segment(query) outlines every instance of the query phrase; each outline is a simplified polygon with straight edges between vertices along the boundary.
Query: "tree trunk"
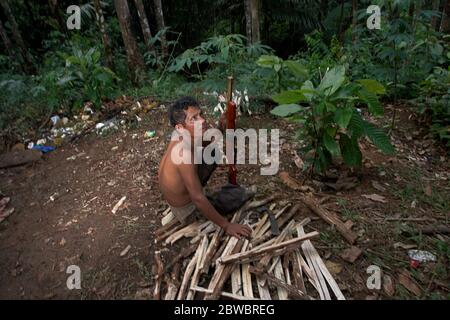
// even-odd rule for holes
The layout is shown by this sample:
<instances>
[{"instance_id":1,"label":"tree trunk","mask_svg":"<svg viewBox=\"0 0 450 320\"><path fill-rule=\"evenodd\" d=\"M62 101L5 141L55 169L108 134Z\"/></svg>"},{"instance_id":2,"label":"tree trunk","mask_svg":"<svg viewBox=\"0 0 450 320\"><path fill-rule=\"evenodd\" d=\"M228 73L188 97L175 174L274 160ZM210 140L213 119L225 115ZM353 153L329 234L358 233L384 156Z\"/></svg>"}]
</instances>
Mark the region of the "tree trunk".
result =
<instances>
[{"instance_id":1,"label":"tree trunk","mask_svg":"<svg viewBox=\"0 0 450 320\"><path fill-rule=\"evenodd\" d=\"M31 55L28 51L26 47L20 32L16 21L13 15L7 0L0 0L0 4L2 7L5 15L10 23L12 29L13 39L17 44L19 48L25 63L24 69L30 73L34 71L34 66L33 59Z\"/></svg>"},{"instance_id":2,"label":"tree trunk","mask_svg":"<svg viewBox=\"0 0 450 320\"><path fill-rule=\"evenodd\" d=\"M433 0L432 7L432 9L435 13L439 12L440 2L440 0ZM438 22L438 18L437 16L433 16L431 20L431 25L433 30L437 30Z\"/></svg>"},{"instance_id":3,"label":"tree trunk","mask_svg":"<svg viewBox=\"0 0 450 320\"><path fill-rule=\"evenodd\" d=\"M323 20L326 16L328 12L328 0L321 0L321 6L320 4L321 10L321 17Z\"/></svg>"},{"instance_id":4,"label":"tree trunk","mask_svg":"<svg viewBox=\"0 0 450 320\"><path fill-rule=\"evenodd\" d=\"M1 37L7 52L11 59L14 60L15 57L13 47L5 29L4 30L3 24L0 19L0 35Z\"/></svg>"},{"instance_id":5,"label":"tree trunk","mask_svg":"<svg viewBox=\"0 0 450 320\"><path fill-rule=\"evenodd\" d=\"M251 0L244 0L245 12L246 29L247 43L250 44L252 43L252 26L251 7Z\"/></svg>"},{"instance_id":6,"label":"tree trunk","mask_svg":"<svg viewBox=\"0 0 450 320\"><path fill-rule=\"evenodd\" d=\"M102 39L102 44L103 42L105 56L106 64L108 68L112 69L114 68L113 64L113 60L110 39L105 27L104 17L102 9L100 4L100 0L94 0L94 5L96 13L96 19L98 27L99 27Z\"/></svg>"},{"instance_id":7,"label":"tree trunk","mask_svg":"<svg viewBox=\"0 0 450 320\"><path fill-rule=\"evenodd\" d=\"M134 0L137 10L140 22L141 27L143 32L144 41L149 51L154 53L156 57L156 52L154 47L151 41L152 36L151 31L146 14L144 5L142 0Z\"/></svg>"},{"instance_id":8,"label":"tree trunk","mask_svg":"<svg viewBox=\"0 0 450 320\"><path fill-rule=\"evenodd\" d=\"M58 26L58 30L63 33L65 33L66 30L64 21L58 9L58 0L48 0L49 5L50 7L51 15L55 20Z\"/></svg>"},{"instance_id":9,"label":"tree trunk","mask_svg":"<svg viewBox=\"0 0 450 320\"><path fill-rule=\"evenodd\" d=\"M343 28L344 20L343 22L344 12L344 7L345 1L343 0L341 0L341 6L339 22L339 40L342 44L343 42L343 35L344 31Z\"/></svg>"},{"instance_id":10,"label":"tree trunk","mask_svg":"<svg viewBox=\"0 0 450 320\"><path fill-rule=\"evenodd\" d=\"M440 27L440 31L444 33L450 33L450 0L447 0L445 4L444 2L444 6L442 14L442 18Z\"/></svg>"},{"instance_id":11,"label":"tree trunk","mask_svg":"<svg viewBox=\"0 0 450 320\"><path fill-rule=\"evenodd\" d=\"M252 44L256 43L260 41L260 22L259 18L260 0L251 0L250 2L251 16L252 36Z\"/></svg>"},{"instance_id":12,"label":"tree trunk","mask_svg":"<svg viewBox=\"0 0 450 320\"><path fill-rule=\"evenodd\" d=\"M357 0L352 0L352 32L353 34L352 37L354 43L356 40L356 35L357 17Z\"/></svg>"},{"instance_id":13,"label":"tree trunk","mask_svg":"<svg viewBox=\"0 0 450 320\"><path fill-rule=\"evenodd\" d=\"M121 32L126 51L127 57L128 66L132 75L131 79L133 83L137 83L139 72L143 69L144 65L143 58L139 50L134 36L132 33L130 25L130 14L128 5L126 0L114 0L114 3L116 10L119 22Z\"/></svg>"},{"instance_id":14,"label":"tree trunk","mask_svg":"<svg viewBox=\"0 0 450 320\"><path fill-rule=\"evenodd\" d=\"M154 0L155 12L157 25L159 30L161 30L165 28L164 15L162 5L162 1L160 0ZM163 58L164 60L167 59L168 55L168 48L165 33L162 33L160 38L161 40L161 46Z\"/></svg>"}]
</instances>

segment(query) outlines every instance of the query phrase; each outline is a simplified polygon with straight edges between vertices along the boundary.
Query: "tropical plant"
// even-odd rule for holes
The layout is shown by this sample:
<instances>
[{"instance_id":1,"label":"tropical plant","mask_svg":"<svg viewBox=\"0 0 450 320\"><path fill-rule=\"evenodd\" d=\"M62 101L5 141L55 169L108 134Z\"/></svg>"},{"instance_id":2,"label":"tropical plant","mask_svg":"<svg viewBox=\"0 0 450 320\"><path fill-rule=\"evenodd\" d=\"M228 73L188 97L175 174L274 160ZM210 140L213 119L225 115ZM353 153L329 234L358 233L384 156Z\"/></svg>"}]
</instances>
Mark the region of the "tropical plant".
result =
<instances>
[{"instance_id":1,"label":"tropical plant","mask_svg":"<svg viewBox=\"0 0 450 320\"><path fill-rule=\"evenodd\" d=\"M378 99L378 95L384 94L386 88L378 82L370 79L363 79L353 82L346 79L344 66L337 66L327 71L319 83L315 85L309 80L299 84L299 89L284 91L272 97L280 105L272 110L272 114L287 118L302 126L297 133L308 143L303 150L306 154L306 164L318 172L323 172L332 164L332 159L341 156L346 164L350 166L359 166L362 162L362 156L358 142L364 136L368 137L374 145L384 152L389 154L393 153L394 149L389 139L382 130L364 119L357 106L367 105L369 113L380 116L383 112L383 108Z\"/></svg>"}]
</instances>

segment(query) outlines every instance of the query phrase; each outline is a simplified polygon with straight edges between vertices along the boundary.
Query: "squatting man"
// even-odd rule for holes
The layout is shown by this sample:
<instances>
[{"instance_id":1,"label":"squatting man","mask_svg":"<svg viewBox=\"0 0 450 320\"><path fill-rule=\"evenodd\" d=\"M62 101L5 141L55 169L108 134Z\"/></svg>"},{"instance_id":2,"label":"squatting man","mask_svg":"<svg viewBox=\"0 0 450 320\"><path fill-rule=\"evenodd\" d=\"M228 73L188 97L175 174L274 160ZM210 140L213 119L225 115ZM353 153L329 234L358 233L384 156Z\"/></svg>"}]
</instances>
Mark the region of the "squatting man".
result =
<instances>
[{"instance_id":1,"label":"squatting man","mask_svg":"<svg viewBox=\"0 0 450 320\"><path fill-rule=\"evenodd\" d=\"M216 135L210 133L216 130L220 135L225 131L226 121L226 113L221 115L217 129L211 129L207 130L208 126L197 101L191 97L183 97L170 106L168 112L169 123L174 129L171 140L161 160L158 174L159 186L164 198L168 203L172 212L178 220L182 222L202 215L223 229L228 235L236 237L250 237L252 231L249 226L241 224L229 222L225 216L233 212L254 195L256 189L229 184L225 185L217 192L211 195L205 195L203 189L223 156L219 147L221 141L216 141ZM275 139L272 131L270 167L263 174L275 174L278 170L279 149L278 144L278 130L276 130ZM259 156L267 159L267 134L265 134L263 143L259 139ZM249 157L256 152L256 141L249 143ZM210 148L212 157L206 157L202 151ZM238 153L240 159L243 152L245 159L245 149ZM245 137L241 139L243 148Z\"/></svg>"}]
</instances>

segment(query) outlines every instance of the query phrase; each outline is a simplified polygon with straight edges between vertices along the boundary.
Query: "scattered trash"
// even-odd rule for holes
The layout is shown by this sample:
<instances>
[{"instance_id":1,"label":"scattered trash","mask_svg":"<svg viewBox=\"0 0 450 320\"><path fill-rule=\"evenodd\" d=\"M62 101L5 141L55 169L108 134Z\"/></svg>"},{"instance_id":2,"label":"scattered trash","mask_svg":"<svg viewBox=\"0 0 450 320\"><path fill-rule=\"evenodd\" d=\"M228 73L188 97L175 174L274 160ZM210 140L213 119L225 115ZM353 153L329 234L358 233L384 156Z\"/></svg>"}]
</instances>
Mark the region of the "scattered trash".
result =
<instances>
[{"instance_id":1,"label":"scattered trash","mask_svg":"<svg viewBox=\"0 0 450 320\"><path fill-rule=\"evenodd\" d=\"M42 146L42 145L46 144L47 140L45 139L39 139L38 141L37 139L36 145Z\"/></svg>"},{"instance_id":2,"label":"scattered trash","mask_svg":"<svg viewBox=\"0 0 450 320\"><path fill-rule=\"evenodd\" d=\"M131 249L131 245L128 245L120 254L121 257L125 256L129 251Z\"/></svg>"},{"instance_id":3,"label":"scattered trash","mask_svg":"<svg viewBox=\"0 0 450 320\"><path fill-rule=\"evenodd\" d=\"M55 115L51 117L50 119L52 122L54 127L55 126L58 124L59 121L60 123L61 119L58 115Z\"/></svg>"},{"instance_id":4,"label":"scattered trash","mask_svg":"<svg viewBox=\"0 0 450 320\"><path fill-rule=\"evenodd\" d=\"M113 208L111 212L114 214L115 214L122 205L126 199L126 196L123 196L117 203Z\"/></svg>"},{"instance_id":5,"label":"scattered trash","mask_svg":"<svg viewBox=\"0 0 450 320\"><path fill-rule=\"evenodd\" d=\"M419 263L434 262L436 261L436 256L433 254L427 251L419 250L409 250L408 253L408 255L410 259Z\"/></svg>"},{"instance_id":6,"label":"scattered trash","mask_svg":"<svg viewBox=\"0 0 450 320\"><path fill-rule=\"evenodd\" d=\"M40 151L45 154L46 153L53 151L56 149L55 147L51 146L36 145L31 148L39 151Z\"/></svg>"},{"instance_id":7,"label":"scattered trash","mask_svg":"<svg viewBox=\"0 0 450 320\"><path fill-rule=\"evenodd\" d=\"M53 194L49 197L49 200L53 202L59 197L59 193L57 192Z\"/></svg>"},{"instance_id":8,"label":"scattered trash","mask_svg":"<svg viewBox=\"0 0 450 320\"><path fill-rule=\"evenodd\" d=\"M147 138L152 138L156 136L156 131L152 130L148 130L150 131L146 131L144 137Z\"/></svg>"}]
</instances>

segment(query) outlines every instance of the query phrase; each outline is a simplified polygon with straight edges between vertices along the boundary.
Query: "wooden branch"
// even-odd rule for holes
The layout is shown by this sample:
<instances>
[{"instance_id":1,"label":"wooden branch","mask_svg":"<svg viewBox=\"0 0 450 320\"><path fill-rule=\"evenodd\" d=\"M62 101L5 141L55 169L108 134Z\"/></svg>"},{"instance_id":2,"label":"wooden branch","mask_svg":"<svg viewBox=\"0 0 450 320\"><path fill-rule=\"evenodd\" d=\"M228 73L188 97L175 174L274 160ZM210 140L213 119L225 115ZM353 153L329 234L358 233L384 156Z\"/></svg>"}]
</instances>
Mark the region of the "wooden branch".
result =
<instances>
[{"instance_id":1,"label":"wooden branch","mask_svg":"<svg viewBox=\"0 0 450 320\"><path fill-rule=\"evenodd\" d=\"M317 236L320 234L316 231L314 231L302 236L283 242L266 247L257 250L253 249L248 251L244 253L237 253L217 259L217 263L224 264L255 257L265 253L276 251L275 250L284 248L284 247L297 245L299 243Z\"/></svg>"},{"instance_id":2,"label":"wooden branch","mask_svg":"<svg viewBox=\"0 0 450 320\"><path fill-rule=\"evenodd\" d=\"M155 251L154 255L156 264L157 266L157 272L156 279L155 277L156 282L153 294L153 299L156 300L160 300L160 298L161 284L164 271L164 266L161 259L161 253L158 249L158 251Z\"/></svg>"},{"instance_id":3,"label":"wooden branch","mask_svg":"<svg viewBox=\"0 0 450 320\"><path fill-rule=\"evenodd\" d=\"M167 238L166 237L165 243L166 245L170 244L172 245L177 241L191 232L194 232L198 230L202 225L200 222L196 221L192 223L174 233Z\"/></svg>"},{"instance_id":4,"label":"wooden branch","mask_svg":"<svg viewBox=\"0 0 450 320\"><path fill-rule=\"evenodd\" d=\"M351 244L355 242L358 236L357 234L347 228L343 222L334 215L330 213L325 209L319 205L315 199L311 196L302 196L300 199L310 210L320 217L326 222L331 225L335 226L336 228L347 241Z\"/></svg>"},{"instance_id":5,"label":"wooden branch","mask_svg":"<svg viewBox=\"0 0 450 320\"><path fill-rule=\"evenodd\" d=\"M301 288L299 289L307 295L307 291L304 282L302 270L301 265L300 265L298 260L296 257L295 252L291 252L290 254L289 252L289 258L291 262L293 269L293 273L294 283L296 287Z\"/></svg>"},{"instance_id":6,"label":"wooden branch","mask_svg":"<svg viewBox=\"0 0 450 320\"><path fill-rule=\"evenodd\" d=\"M158 229L155 233L155 236L158 236L166 232L175 226L176 225L181 223L176 219L175 219L173 220L167 224Z\"/></svg>"}]
</instances>

